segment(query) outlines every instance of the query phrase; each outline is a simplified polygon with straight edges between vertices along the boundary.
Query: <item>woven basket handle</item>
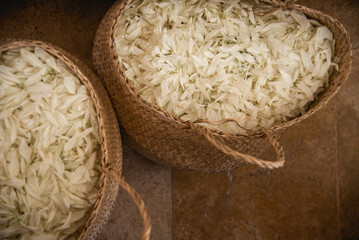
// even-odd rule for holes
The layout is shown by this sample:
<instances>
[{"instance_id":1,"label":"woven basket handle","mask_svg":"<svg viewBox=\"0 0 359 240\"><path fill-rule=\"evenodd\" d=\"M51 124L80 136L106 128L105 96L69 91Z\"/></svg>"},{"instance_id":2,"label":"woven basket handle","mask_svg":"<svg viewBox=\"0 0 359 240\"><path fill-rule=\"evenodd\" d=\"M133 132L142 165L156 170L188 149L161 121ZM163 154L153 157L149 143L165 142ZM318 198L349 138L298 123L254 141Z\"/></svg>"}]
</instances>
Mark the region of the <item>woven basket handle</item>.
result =
<instances>
[{"instance_id":1,"label":"woven basket handle","mask_svg":"<svg viewBox=\"0 0 359 240\"><path fill-rule=\"evenodd\" d=\"M284 165L285 159L283 148L278 141L274 135L267 130L263 128L261 130L267 137L277 154L277 158L275 162L263 160L244 153L239 152L231 148L227 145L219 140L209 131L205 128L200 126L196 126L193 124L191 124L191 128L197 129L202 135L206 137L209 142L214 146L221 151L226 154L242 160L249 163L256 165L263 168L268 168L270 169L282 167Z\"/></svg>"},{"instance_id":2,"label":"woven basket handle","mask_svg":"<svg viewBox=\"0 0 359 240\"><path fill-rule=\"evenodd\" d=\"M297 0L280 0L277 2L280 2L286 5L294 4Z\"/></svg>"},{"instance_id":3,"label":"woven basket handle","mask_svg":"<svg viewBox=\"0 0 359 240\"><path fill-rule=\"evenodd\" d=\"M268 3L272 3L277 5L278 6L289 6L294 4L297 0L261 0Z\"/></svg>"},{"instance_id":4,"label":"woven basket handle","mask_svg":"<svg viewBox=\"0 0 359 240\"><path fill-rule=\"evenodd\" d=\"M143 233L141 237L141 240L148 240L150 239L151 231L151 222L150 217L145 206L144 202L140 196L135 190L135 189L128 184L125 180L124 177L114 170L108 167L104 167L106 168L101 168L102 172L103 172L109 175L115 179L119 184L131 197L133 201L134 201L138 208L144 224L144 228Z\"/></svg>"}]
</instances>

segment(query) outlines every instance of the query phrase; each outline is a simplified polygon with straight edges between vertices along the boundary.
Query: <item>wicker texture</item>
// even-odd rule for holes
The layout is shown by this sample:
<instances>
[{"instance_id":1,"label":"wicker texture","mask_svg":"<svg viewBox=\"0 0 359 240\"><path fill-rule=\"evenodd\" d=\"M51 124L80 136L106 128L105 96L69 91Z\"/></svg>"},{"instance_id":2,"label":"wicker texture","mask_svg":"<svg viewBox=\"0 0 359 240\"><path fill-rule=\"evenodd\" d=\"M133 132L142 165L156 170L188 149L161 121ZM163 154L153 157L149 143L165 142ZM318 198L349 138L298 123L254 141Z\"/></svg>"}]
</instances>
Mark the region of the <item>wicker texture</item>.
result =
<instances>
[{"instance_id":1,"label":"wicker texture","mask_svg":"<svg viewBox=\"0 0 359 240\"><path fill-rule=\"evenodd\" d=\"M295 0L262 0L277 7L282 7L299 10L309 17L318 21L330 29L336 41L335 51L339 58L339 71L335 71L331 74L328 86L309 107L305 114L284 123L276 125L268 129L246 134L230 134L206 128L195 123L185 122L178 118L174 117L142 99L125 76L120 66L116 52L113 34L115 25L118 18L124 10L128 1L118 0L109 10L102 20L95 37L93 53L93 59L95 67L109 93L119 120L124 129L126 138L136 150L153 160L176 167L191 169L207 172L217 172L234 169L241 166L246 162L253 163L262 167L274 168L282 166L284 162L284 154L276 139L289 127L305 119L320 109L335 95L349 75L352 61L351 45L349 37L343 26L335 19L318 11L302 6L294 4ZM277 162L268 162L257 158L271 143L274 147L278 155Z\"/></svg>"},{"instance_id":2,"label":"wicker texture","mask_svg":"<svg viewBox=\"0 0 359 240\"><path fill-rule=\"evenodd\" d=\"M0 41L0 52L15 48L30 46L35 47L40 47L59 59L67 65L86 87L93 101L96 111L100 131L102 156L101 163L101 168L102 174L100 178L98 197L94 205L93 210L81 234L77 239L96 239L102 228L106 224L117 197L119 189L119 183L139 205L141 215L146 221L145 239L149 239L149 235L151 227L149 218L143 202L139 195L135 192L133 188L126 183L121 175L122 167L122 148L120 132L116 116L113 107L106 91L97 77L93 72L77 59L65 51L51 44L40 41L30 40L18 40L6 39ZM110 175L106 169L111 169Z\"/></svg>"}]
</instances>

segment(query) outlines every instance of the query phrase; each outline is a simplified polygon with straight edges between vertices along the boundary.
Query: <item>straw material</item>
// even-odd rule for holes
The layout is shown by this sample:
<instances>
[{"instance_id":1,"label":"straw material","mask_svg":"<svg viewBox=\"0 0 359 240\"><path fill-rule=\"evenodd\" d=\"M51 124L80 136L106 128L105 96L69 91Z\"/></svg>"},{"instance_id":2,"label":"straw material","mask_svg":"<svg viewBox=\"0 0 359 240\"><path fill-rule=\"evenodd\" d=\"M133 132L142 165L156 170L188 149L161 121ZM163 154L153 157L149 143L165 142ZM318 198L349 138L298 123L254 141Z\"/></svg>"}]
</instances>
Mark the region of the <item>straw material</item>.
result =
<instances>
[{"instance_id":1,"label":"straw material","mask_svg":"<svg viewBox=\"0 0 359 240\"><path fill-rule=\"evenodd\" d=\"M89 240L96 239L102 228L106 224L117 197L119 189L119 184L127 191L137 205L144 221L145 230L143 235L142 240L149 239L151 228L150 220L143 202L140 197L131 186L126 183L121 175L122 167L122 152L121 137L115 113L112 105L107 93L98 78L93 72L77 59L65 51L51 44L40 41L30 40L18 40L6 39L0 41L0 52L15 48L30 46L36 46L40 47L59 59L67 65L86 87L93 101L96 111L100 130L102 155L100 171L103 173L100 178L98 197L94 205L93 210L81 234L78 238L80 240L84 239Z\"/></svg>"},{"instance_id":2,"label":"straw material","mask_svg":"<svg viewBox=\"0 0 359 240\"><path fill-rule=\"evenodd\" d=\"M276 125L268 129L244 134L231 134L206 128L195 122L186 122L167 113L142 99L125 76L121 68L117 55L113 36L115 24L129 2L125 0L118 0L109 10L102 20L95 37L93 53L93 59L95 67L109 93L119 120L124 129L124 137L135 149L149 158L165 164L180 168L193 169L204 172L217 172L234 169L241 166L245 163L252 163L261 167L272 168L283 166L284 162L284 156L283 151L276 139L289 127L303 120L318 111L335 95L349 75L352 61L351 43L348 34L342 25L335 19L321 12L302 6L294 4L296 0L262 0L277 7L283 7L290 10L294 9L302 12L309 17L316 20L330 29L336 42L335 51L339 59L339 71L335 71L331 74L328 87L321 93L309 107L306 113L285 123ZM277 153L277 162L264 161L257 157L272 144Z\"/></svg>"}]
</instances>

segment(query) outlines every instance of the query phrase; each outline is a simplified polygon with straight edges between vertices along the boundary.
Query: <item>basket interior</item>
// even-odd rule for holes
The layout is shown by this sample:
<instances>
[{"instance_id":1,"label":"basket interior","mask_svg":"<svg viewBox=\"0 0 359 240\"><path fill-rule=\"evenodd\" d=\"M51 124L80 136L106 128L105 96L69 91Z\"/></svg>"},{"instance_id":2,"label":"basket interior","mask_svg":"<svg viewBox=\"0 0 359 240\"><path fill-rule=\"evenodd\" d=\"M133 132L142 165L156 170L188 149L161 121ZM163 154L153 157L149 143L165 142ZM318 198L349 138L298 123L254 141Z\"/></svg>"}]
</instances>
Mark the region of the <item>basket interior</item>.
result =
<instances>
[{"instance_id":1,"label":"basket interior","mask_svg":"<svg viewBox=\"0 0 359 240\"><path fill-rule=\"evenodd\" d=\"M121 172L122 168L122 150L120 134L117 120L110 101L105 90L100 81L94 74L94 73L78 60L63 50L51 44L32 40L13 40L2 40L0 43L0 52L11 49L31 46L32 47L40 47L66 64L86 87L93 101L97 116L101 140L100 144L102 153L101 166L111 165L116 171ZM107 220L109 216L118 193L119 187L115 180L111 179L102 172L100 179L98 195L92 211L78 239L95 239L100 230Z\"/></svg>"}]
</instances>

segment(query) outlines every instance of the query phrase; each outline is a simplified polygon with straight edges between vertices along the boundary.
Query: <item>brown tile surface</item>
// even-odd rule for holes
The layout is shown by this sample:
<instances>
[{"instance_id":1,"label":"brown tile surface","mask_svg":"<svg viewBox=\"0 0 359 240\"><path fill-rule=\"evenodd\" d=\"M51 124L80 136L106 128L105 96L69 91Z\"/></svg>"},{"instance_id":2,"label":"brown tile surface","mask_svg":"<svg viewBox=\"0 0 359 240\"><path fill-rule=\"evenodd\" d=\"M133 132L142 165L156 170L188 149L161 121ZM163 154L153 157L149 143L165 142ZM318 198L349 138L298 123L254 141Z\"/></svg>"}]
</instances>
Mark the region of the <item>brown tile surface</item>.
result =
<instances>
[{"instance_id":1,"label":"brown tile surface","mask_svg":"<svg viewBox=\"0 0 359 240\"><path fill-rule=\"evenodd\" d=\"M109 7L113 4L114 0L96 1L77 0L65 1L47 1L43 0L29 1L0 1L0 38L25 38L36 39L51 42L72 53L90 66L92 65L92 44L99 22ZM165 167L152 162L149 162L129 148L124 142L124 168L123 172L130 184L132 184L145 200L152 218L152 239L171 239L171 171L169 167ZM127 195L122 191L119 196L110 222L102 234L99 239L105 239L109 240L114 239L137 239L142 230L141 221L135 206Z\"/></svg>"},{"instance_id":2,"label":"brown tile surface","mask_svg":"<svg viewBox=\"0 0 359 240\"><path fill-rule=\"evenodd\" d=\"M103 16L115 0L91 1L82 0L60 1L53 1L39 0L33 1L15 0L13 1L1 1L0 12L0 38L26 38L47 41L53 43L74 54L89 65L92 65L92 43L99 23Z\"/></svg>"},{"instance_id":3,"label":"brown tile surface","mask_svg":"<svg viewBox=\"0 0 359 240\"><path fill-rule=\"evenodd\" d=\"M338 126L338 147L339 185L340 193L339 197L340 201L340 213L343 239L359 239L359 49L353 51L353 67L351 75L337 96Z\"/></svg>"},{"instance_id":4,"label":"brown tile surface","mask_svg":"<svg viewBox=\"0 0 359 240\"><path fill-rule=\"evenodd\" d=\"M359 1L357 0L337 0L336 5L336 11L335 16L344 26L348 32L351 38L352 42L352 46L354 49L359 48Z\"/></svg>"},{"instance_id":5,"label":"brown tile surface","mask_svg":"<svg viewBox=\"0 0 359 240\"><path fill-rule=\"evenodd\" d=\"M284 168L271 171L249 166L234 171L233 175L221 174L202 174L190 171L172 171L173 217L173 239L339 239L339 231L336 171L336 108L334 100L327 107L315 115L287 131L281 139L287 156L287 162ZM262 157L273 158L272 153L268 152Z\"/></svg>"}]
</instances>

